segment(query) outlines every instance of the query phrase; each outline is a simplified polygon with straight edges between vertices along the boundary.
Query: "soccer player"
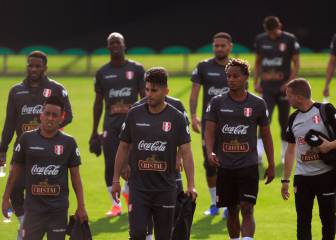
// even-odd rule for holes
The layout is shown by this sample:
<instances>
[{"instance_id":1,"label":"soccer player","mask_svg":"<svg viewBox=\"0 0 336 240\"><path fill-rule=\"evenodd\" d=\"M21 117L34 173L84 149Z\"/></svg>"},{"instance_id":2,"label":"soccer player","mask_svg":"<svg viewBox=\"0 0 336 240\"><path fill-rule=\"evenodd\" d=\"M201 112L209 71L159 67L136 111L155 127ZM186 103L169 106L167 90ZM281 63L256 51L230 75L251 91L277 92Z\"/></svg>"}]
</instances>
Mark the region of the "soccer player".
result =
<instances>
[{"instance_id":1,"label":"soccer player","mask_svg":"<svg viewBox=\"0 0 336 240\"><path fill-rule=\"evenodd\" d=\"M15 148L13 156L13 161L11 173L13 177L8 179L3 197L2 206L2 212L5 217L8 217L8 210L10 207L9 197L13 189L15 181L22 175L25 174L25 181L26 195L24 213L25 216L23 225L22 236L24 240L42 240L46 232L48 240L60 240L65 239L65 234L67 223L67 215L69 203L68 174L68 168L71 176L71 180L77 199L77 207L76 214L81 222L87 220L87 214L84 205L83 190L79 170L80 160L80 156L78 148L74 138L64 133L59 130L63 120L64 110L64 103L58 96L52 96L44 101L42 112L40 118L41 123L39 128L22 134Z\"/></svg>"},{"instance_id":2,"label":"soccer player","mask_svg":"<svg viewBox=\"0 0 336 240\"><path fill-rule=\"evenodd\" d=\"M265 32L260 34L256 37L255 44L256 57L254 69L254 88L257 93L261 94L267 105L271 119L274 108L277 104L279 112L279 123L281 128L282 150L281 159L283 163L286 146L285 135L289 113L289 106L285 91L287 82L297 76L299 69L299 44L293 34L286 32L282 30L282 25L278 17L273 16L269 16L264 19L263 25ZM259 161L261 162L263 151L262 139L258 138L258 153Z\"/></svg>"},{"instance_id":3,"label":"soccer player","mask_svg":"<svg viewBox=\"0 0 336 240\"><path fill-rule=\"evenodd\" d=\"M330 56L327 68L326 78L325 85L323 92L323 96L326 98L330 97L329 96L329 86L333 76L336 66L336 34L335 34L332 39L330 46Z\"/></svg>"},{"instance_id":4,"label":"soccer player","mask_svg":"<svg viewBox=\"0 0 336 240\"><path fill-rule=\"evenodd\" d=\"M114 171L113 186L113 196L118 202L118 197L120 193L120 174L121 168L130 151L131 160L130 161L131 171L129 183L130 188L129 207L129 219L131 240L143 240L146 238L147 226L147 220L153 215L155 234L156 239L165 240L171 239L174 214L174 210L176 202L176 155L178 147L183 159L183 164L187 178L187 193L194 201L197 195L194 186L194 164L191 149L189 128L186 120L182 113L175 108L165 102L165 98L168 93L167 82L167 73L165 69L158 67L147 71L145 76L147 103L142 104L132 108L128 113L120 135L121 139L117 153Z\"/></svg>"},{"instance_id":5,"label":"soccer player","mask_svg":"<svg viewBox=\"0 0 336 240\"><path fill-rule=\"evenodd\" d=\"M209 210L204 211L204 215L214 215L218 214L219 210L216 206L216 167L210 165L207 158L204 139L205 117L205 109L210 99L214 96L228 92L227 80L225 71L225 67L229 60L229 55L232 49L232 37L227 33L221 32L214 35L213 40L213 47L214 57L210 59L200 62L192 73L192 88L190 98L190 109L192 128L197 134L201 132L202 138L202 143L204 163L206 174L207 183L209 190L211 202ZM202 84L203 88L203 94L202 113L201 122L197 116L198 95Z\"/></svg>"},{"instance_id":6,"label":"soccer player","mask_svg":"<svg viewBox=\"0 0 336 240\"><path fill-rule=\"evenodd\" d=\"M111 196L114 162L117 149L119 144L119 140L118 136L121 130L121 126L130 107L133 104L138 100L138 96L142 97L145 95L144 90L144 67L138 63L125 58L125 49L126 49L124 37L119 33L114 32L109 35L107 39L107 47L110 52L110 61L99 69L96 73L95 80L95 97L93 109L93 128L90 141L99 138L98 131L99 122L103 111L103 104L105 104L105 113L103 127L103 138L102 142L105 161L105 182L110 196ZM121 206L112 199L112 208L105 214L109 217L117 216L121 214ZM127 201L128 195L124 195Z\"/></svg>"},{"instance_id":7,"label":"soccer player","mask_svg":"<svg viewBox=\"0 0 336 240\"><path fill-rule=\"evenodd\" d=\"M46 73L47 69L47 56L43 52L37 51L33 51L28 55L27 62L27 75L23 82L15 85L11 89L8 97L6 117L2 133L0 147L0 167L6 163L6 153L15 131L17 137L14 146L16 146L18 139L23 132L29 131L35 129L39 126L39 116L42 110L42 103L48 98L53 95L61 97L65 105L64 118L59 127L63 127L72 121L72 112L66 89L62 85L47 77ZM24 206L24 174L20 177L19 175L11 194L11 202L15 213L19 220L21 229L23 220ZM20 239L20 229L17 237ZM11 178L11 173L8 177Z\"/></svg>"},{"instance_id":8,"label":"soccer player","mask_svg":"<svg viewBox=\"0 0 336 240\"><path fill-rule=\"evenodd\" d=\"M218 167L216 191L218 207L228 207L228 212L227 227L231 240L239 240L241 230L242 240L249 240L253 239L255 228L254 215L254 206L257 200L259 176L258 172L257 143L257 127L259 126L264 144L268 161L268 167L265 173L267 178L266 185L273 180L275 172L273 150L273 144L265 101L247 91L246 86L249 75L248 64L242 60L236 59L231 59L227 65L226 70L229 92L212 98L206 110L205 140L209 163L213 166ZM239 209L242 215L242 222L239 221Z\"/></svg>"},{"instance_id":9,"label":"soccer player","mask_svg":"<svg viewBox=\"0 0 336 240\"><path fill-rule=\"evenodd\" d=\"M292 170L296 155L296 166L294 176L294 187L295 201L297 216L297 239L312 240L311 227L312 211L316 195L319 208L319 214L322 225L322 239L334 239L335 235L335 222L334 218L335 208L335 173L331 165L327 165L320 159L319 150L310 147L305 140L305 136L309 130L313 129L322 133L328 136L328 131L322 120L319 108L320 104L314 103L311 97L311 89L308 81L304 79L294 79L288 83L286 92L290 105L297 110L289 118L286 136L288 143L285 158L284 169L281 192L284 200L288 200L290 196L289 191L289 185ZM335 116L336 112L333 107L326 116Z\"/></svg>"}]
</instances>

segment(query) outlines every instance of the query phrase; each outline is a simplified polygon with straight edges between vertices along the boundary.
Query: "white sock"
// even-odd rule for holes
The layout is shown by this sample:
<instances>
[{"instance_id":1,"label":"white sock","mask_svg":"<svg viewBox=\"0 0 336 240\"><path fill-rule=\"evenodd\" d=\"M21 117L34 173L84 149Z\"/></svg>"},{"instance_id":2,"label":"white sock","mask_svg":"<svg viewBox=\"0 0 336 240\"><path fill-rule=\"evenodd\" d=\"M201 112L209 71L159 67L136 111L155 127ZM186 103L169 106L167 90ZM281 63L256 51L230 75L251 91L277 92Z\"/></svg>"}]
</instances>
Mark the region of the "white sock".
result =
<instances>
[{"instance_id":1,"label":"white sock","mask_svg":"<svg viewBox=\"0 0 336 240\"><path fill-rule=\"evenodd\" d=\"M253 238L251 237L243 237L242 240L253 240Z\"/></svg>"},{"instance_id":2,"label":"white sock","mask_svg":"<svg viewBox=\"0 0 336 240\"><path fill-rule=\"evenodd\" d=\"M210 198L211 196L211 205L215 205L216 203L216 187L211 187L213 188L209 188Z\"/></svg>"},{"instance_id":3,"label":"white sock","mask_svg":"<svg viewBox=\"0 0 336 240\"><path fill-rule=\"evenodd\" d=\"M146 236L146 240L152 240L152 234Z\"/></svg>"},{"instance_id":4,"label":"white sock","mask_svg":"<svg viewBox=\"0 0 336 240\"><path fill-rule=\"evenodd\" d=\"M122 191L124 193L129 194L129 188L128 181L125 181Z\"/></svg>"},{"instance_id":5,"label":"white sock","mask_svg":"<svg viewBox=\"0 0 336 240\"><path fill-rule=\"evenodd\" d=\"M288 144L286 141L282 140L281 143L282 149L281 156L281 160L283 164L284 162L285 154Z\"/></svg>"},{"instance_id":6,"label":"white sock","mask_svg":"<svg viewBox=\"0 0 336 240\"><path fill-rule=\"evenodd\" d=\"M261 138L258 138L257 141L257 147L258 159L258 163L261 164L262 162L262 158L264 150L263 142Z\"/></svg>"},{"instance_id":7,"label":"white sock","mask_svg":"<svg viewBox=\"0 0 336 240\"><path fill-rule=\"evenodd\" d=\"M121 201L118 203L113 199L112 194L112 187L110 186L111 187L107 187L107 189L109 193L109 195L112 201L112 206L118 206L116 205L121 206Z\"/></svg>"}]
</instances>

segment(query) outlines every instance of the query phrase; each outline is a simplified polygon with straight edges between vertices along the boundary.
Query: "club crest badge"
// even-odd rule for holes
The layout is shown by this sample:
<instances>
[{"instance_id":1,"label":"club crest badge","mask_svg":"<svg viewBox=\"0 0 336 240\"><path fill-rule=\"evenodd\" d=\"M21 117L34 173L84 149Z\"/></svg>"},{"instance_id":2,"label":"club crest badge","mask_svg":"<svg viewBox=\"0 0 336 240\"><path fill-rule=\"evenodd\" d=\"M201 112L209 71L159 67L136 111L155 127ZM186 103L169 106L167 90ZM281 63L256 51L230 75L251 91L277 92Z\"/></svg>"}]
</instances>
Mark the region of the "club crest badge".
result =
<instances>
[{"instance_id":1,"label":"club crest badge","mask_svg":"<svg viewBox=\"0 0 336 240\"><path fill-rule=\"evenodd\" d=\"M63 145L55 145L54 150L55 154L58 155L62 155L63 153Z\"/></svg>"},{"instance_id":2,"label":"club crest badge","mask_svg":"<svg viewBox=\"0 0 336 240\"><path fill-rule=\"evenodd\" d=\"M319 115L315 115L315 117L314 115L312 119L314 124L319 124L321 121L321 119Z\"/></svg>"},{"instance_id":3,"label":"club crest badge","mask_svg":"<svg viewBox=\"0 0 336 240\"><path fill-rule=\"evenodd\" d=\"M279 45L279 49L282 53L283 52L287 49L287 45L284 43L280 43Z\"/></svg>"},{"instance_id":4,"label":"club crest badge","mask_svg":"<svg viewBox=\"0 0 336 240\"><path fill-rule=\"evenodd\" d=\"M132 71L126 71L126 79L129 80L133 79L134 77L134 72Z\"/></svg>"},{"instance_id":5,"label":"club crest badge","mask_svg":"<svg viewBox=\"0 0 336 240\"><path fill-rule=\"evenodd\" d=\"M43 92L43 96L47 98L50 97L52 92L51 89L44 89Z\"/></svg>"},{"instance_id":6,"label":"club crest badge","mask_svg":"<svg viewBox=\"0 0 336 240\"><path fill-rule=\"evenodd\" d=\"M162 126L162 130L165 132L169 132L171 129L171 122L163 122Z\"/></svg>"},{"instance_id":7,"label":"club crest badge","mask_svg":"<svg viewBox=\"0 0 336 240\"><path fill-rule=\"evenodd\" d=\"M252 108L244 108L244 116L247 117L251 117L252 115Z\"/></svg>"}]
</instances>

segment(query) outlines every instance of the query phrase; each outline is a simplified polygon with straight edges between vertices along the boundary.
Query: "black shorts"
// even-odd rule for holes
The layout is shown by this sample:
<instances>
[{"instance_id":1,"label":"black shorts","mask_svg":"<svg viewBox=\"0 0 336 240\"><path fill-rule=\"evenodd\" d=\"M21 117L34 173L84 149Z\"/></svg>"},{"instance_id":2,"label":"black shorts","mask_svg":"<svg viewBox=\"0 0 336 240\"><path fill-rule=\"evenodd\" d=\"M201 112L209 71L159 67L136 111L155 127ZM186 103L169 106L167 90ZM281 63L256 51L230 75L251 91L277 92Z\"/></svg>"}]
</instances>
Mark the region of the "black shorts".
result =
<instances>
[{"instance_id":1,"label":"black shorts","mask_svg":"<svg viewBox=\"0 0 336 240\"><path fill-rule=\"evenodd\" d=\"M67 210L63 210L58 212L52 213L41 213L25 212L25 217L24 219L22 235L24 240L42 240L44 235L47 234L47 240L63 240L65 239L67 223Z\"/></svg>"},{"instance_id":2,"label":"black shorts","mask_svg":"<svg viewBox=\"0 0 336 240\"><path fill-rule=\"evenodd\" d=\"M248 202L254 205L257 199L258 191L259 178L258 165L254 165L248 167L236 169L230 169L218 168L217 177L216 189L217 201L217 207L229 207L238 205L241 202Z\"/></svg>"}]
</instances>

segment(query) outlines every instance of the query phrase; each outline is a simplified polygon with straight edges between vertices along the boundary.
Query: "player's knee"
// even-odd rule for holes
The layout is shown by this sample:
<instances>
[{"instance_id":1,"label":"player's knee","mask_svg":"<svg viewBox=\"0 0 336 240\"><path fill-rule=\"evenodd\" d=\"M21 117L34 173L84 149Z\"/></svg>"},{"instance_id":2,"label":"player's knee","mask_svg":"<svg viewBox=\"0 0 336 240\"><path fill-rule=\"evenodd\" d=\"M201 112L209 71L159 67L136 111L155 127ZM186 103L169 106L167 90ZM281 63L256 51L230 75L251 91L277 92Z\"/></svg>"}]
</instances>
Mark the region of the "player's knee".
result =
<instances>
[{"instance_id":1,"label":"player's knee","mask_svg":"<svg viewBox=\"0 0 336 240\"><path fill-rule=\"evenodd\" d=\"M228 210L228 217L232 219L233 218L239 217L239 210L237 206L232 206L227 208Z\"/></svg>"},{"instance_id":2,"label":"player's knee","mask_svg":"<svg viewBox=\"0 0 336 240\"><path fill-rule=\"evenodd\" d=\"M243 202L240 204L241 212L242 216L244 217L248 217L253 216L253 205L251 203Z\"/></svg>"}]
</instances>

